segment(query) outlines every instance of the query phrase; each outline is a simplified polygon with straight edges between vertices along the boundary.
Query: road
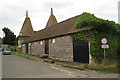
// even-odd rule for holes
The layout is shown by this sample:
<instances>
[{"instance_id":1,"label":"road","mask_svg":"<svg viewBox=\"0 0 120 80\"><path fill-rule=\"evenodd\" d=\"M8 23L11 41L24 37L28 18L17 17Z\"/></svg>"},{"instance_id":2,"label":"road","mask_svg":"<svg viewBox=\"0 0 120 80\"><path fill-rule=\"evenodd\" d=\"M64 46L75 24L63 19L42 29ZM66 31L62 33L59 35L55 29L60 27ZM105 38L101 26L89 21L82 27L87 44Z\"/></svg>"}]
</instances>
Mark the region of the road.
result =
<instances>
[{"instance_id":1,"label":"road","mask_svg":"<svg viewBox=\"0 0 120 80\"><path fill-rule=\"evenodd\" d=\"M118 78L118 74L116 73L107 73L92 71L88 70L90 71L84 71L72 69L65 68L57 65L45 63L43 62L39 62L32 60L27 59L14 55L2 55L2 78L77 78L75 77L79 78L77 77L84 78Z\"/></svg>"}]
</instances>

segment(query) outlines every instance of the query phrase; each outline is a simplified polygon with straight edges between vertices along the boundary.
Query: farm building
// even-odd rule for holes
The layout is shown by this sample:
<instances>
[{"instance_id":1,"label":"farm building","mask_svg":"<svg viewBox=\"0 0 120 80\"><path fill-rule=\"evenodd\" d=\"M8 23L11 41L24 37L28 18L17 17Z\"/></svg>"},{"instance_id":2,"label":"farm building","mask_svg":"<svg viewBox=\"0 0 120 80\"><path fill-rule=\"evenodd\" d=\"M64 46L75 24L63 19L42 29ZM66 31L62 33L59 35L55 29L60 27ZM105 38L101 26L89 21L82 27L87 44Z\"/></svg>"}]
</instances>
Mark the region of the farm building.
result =
<instances>
[{"instance_id":1,"label":"farm building","mask_svg":"<svg viewBox=\"0 0 120 80\"><path fill-rule=\"evenodd\" d=\"M53 10L51 8L51 14L48 20L46 27L44 29L40 30L35 33L34 32L32 29L33 28L29 28L29 31L32 31L31 36L28 38L24 40L23 39L22 46L22 53L25 53L35 55L41 55L39 56L47 55L50 57L48 58L57 59L63 61L77 62L84 63L91 63L93 59L92 60L92 56L90 52L90 43L92 38L88 36L86 37L89 37L88 40L83 40L72 37L72 35L75 35L76 33L83 32L90 29L88 26L85 26L81 28L75 28L73 27L77 20L81 15L76 16L68 19L64 21L58 23L56 18L53 14ZM28 22L24 21L24 23L22 29L24 29L24 27L28 27L24 25L25 24ZM28 31L24 31L26 32ZM20 36L22 36L21 34ZM24 35L24 32L23 33ZM101 48L101 45L100 46Z\"/></svg>"}]
</instances>

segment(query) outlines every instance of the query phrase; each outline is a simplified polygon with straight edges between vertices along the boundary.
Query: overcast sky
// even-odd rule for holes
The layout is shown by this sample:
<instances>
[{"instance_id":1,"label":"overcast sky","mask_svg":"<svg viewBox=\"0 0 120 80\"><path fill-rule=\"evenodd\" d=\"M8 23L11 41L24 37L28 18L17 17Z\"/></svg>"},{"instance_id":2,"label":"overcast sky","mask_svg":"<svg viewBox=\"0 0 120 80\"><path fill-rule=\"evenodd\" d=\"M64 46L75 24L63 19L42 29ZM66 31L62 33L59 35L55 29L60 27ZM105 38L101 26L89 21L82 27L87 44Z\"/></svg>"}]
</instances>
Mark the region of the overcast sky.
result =
<instances>
[{"instance_id":1,"label":"overcast sky","mask_svg":"<svg viewBox=\"0 0 120 80\"><path fill-rule=\"evenodd\" d=\"M32 24L34 30L37 31L44 28L47 22L50 15L50 10L51 6L53 9L53 13L56 17L58 22L60 22L67 19L83 13L83 12L87 12L91 13L100 18L111 20L116 22L117 24L118 20L118 1L120 0L1 0L0 3L0 37L3 37L2 27L7 27L14 32L17 37L19 33L23 23L25 19L25 13L27 9L28 11L28 16L30 17Z\"/></svg>"}]
</instances>

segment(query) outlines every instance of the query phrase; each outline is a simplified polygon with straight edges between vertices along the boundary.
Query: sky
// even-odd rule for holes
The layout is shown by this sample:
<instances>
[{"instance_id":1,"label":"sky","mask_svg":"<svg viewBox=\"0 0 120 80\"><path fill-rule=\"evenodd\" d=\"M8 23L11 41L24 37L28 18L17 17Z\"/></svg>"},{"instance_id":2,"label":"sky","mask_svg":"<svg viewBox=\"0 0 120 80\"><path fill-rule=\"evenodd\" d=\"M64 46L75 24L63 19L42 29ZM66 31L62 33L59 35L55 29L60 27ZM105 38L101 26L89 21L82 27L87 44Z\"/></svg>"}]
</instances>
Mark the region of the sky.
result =
<instances>
[{"instance_id":1,"label":"sky","mask_svg":"<svg viewBox=\"0 0 120 80\"><path fill-rule=\"evenodd\" d=\"M42 29L45 28L46 24L50 15L51 6L53 9L53 13L55 16L58 22L60 22L72 17L82 14L83 12L87 12L91 13L100 18L106 19L117 22L118 24L118 4L119 0L1 0L0 3L0 37L3 37L4 35L2 30L4 27L8 27L11 31L13 31L16 36L18 36L21 29L26 16L25 17L26 11L27 9L28 11L28 16L30 17L32 25L34 31L37 31Z\"/></svg>"}]
</instances>

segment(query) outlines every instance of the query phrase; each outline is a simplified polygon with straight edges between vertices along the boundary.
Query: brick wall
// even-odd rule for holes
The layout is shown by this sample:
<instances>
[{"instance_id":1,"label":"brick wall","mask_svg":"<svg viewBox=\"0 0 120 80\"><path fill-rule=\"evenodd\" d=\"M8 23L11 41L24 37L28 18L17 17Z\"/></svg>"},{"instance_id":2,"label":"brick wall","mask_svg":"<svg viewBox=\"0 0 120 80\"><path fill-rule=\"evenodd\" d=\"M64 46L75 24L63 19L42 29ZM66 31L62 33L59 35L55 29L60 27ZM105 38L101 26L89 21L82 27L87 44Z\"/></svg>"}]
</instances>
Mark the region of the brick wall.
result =
<instances>
[{"instance_id":1,"label":"brick wall","mask_svg":"<svg viewBox=\"0 0 120 80\"><path fill-rule=\"evenodd\" d=\"M64 61L73 61L73 48L72 39L68 34L67 36L52 38L54 39L49 39L49 57L51 58L58 59Z\"/></svg>"},{"instance_id":2,"label":"brick wall","mask_svg":"<svg viewBox=\"0 0 120 80\"><path fill-rule=\"evenodd\" d=\"M44 40L42 41L32 42L31 45L31 47L29 47L29 53L33 55L40 55L40 56L44 54Z\"/></svg>"}]
</instances>

